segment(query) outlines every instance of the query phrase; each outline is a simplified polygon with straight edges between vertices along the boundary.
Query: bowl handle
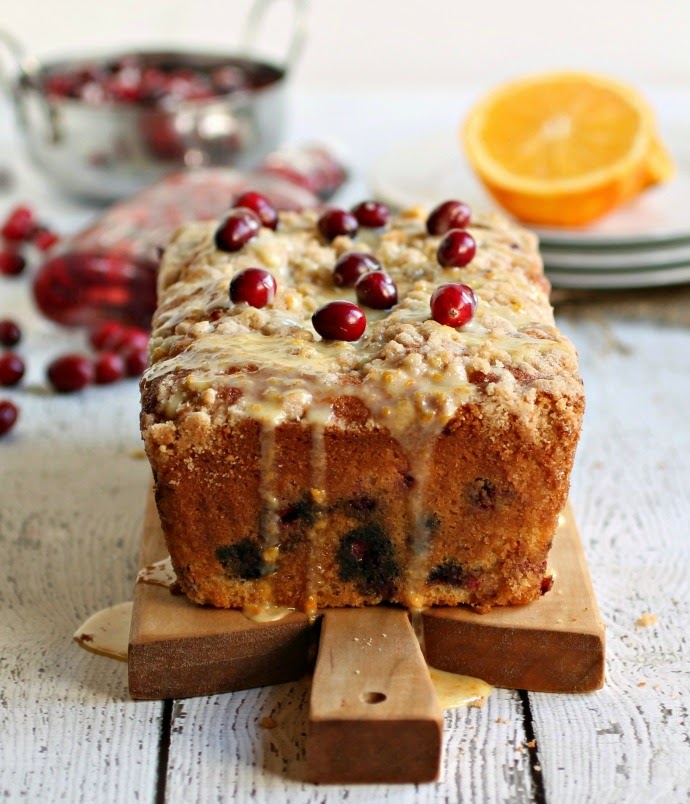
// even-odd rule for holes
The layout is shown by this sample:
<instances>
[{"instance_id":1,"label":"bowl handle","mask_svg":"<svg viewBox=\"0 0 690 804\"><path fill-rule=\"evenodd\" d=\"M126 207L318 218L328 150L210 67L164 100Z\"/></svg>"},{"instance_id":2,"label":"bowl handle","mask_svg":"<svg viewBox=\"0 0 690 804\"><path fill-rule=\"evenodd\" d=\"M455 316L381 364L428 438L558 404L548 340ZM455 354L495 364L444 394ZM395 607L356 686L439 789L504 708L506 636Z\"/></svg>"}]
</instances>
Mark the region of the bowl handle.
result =
<instances>
[{"instance_id":1,"label":"bowl handle","mask_svg":"<svg viewBox=\"0 0 690 804\"><path fill-rule=\"evenodd\" d=\"M0 77L7 93L14 93L29 85L36 87L39 83L38 77L41 67L40 62L34 57L28 54L17 38L5 30L0 29Z\"/></svg>"},{"instance_id":2,"label":"bowl handle","mask_svg":"<svg viewBox=\"0 0 690 804\"><path fill-rule=\"evenodd\" d=\"M29 126L21 100L23 94L29 89L34 89L43 109L50 134L53 140L57 135L54 116L42 90L40 78L41 64L37 58L29 54L16 37L4 30L0 29L0 81L5 91L12 97L18 122L24 133L28 131Z\"/></svg>"},{"instance_id":3,"label":"bowl handle","mask_svg":"<svg viewBox=\"0 0 690 804\"><path fill-rule=\"evenodd\" d=\"M293 7L293 19L292 30L285 58L281 66L287 72L293 67L302 50L307 31L307 22L308 0L291 0ZM268 7L273 4L274 0L254 0L250 9L246 20L242 42L243 51L250 57L254 57L257 36Z\"/></svg>"}]
</instances>

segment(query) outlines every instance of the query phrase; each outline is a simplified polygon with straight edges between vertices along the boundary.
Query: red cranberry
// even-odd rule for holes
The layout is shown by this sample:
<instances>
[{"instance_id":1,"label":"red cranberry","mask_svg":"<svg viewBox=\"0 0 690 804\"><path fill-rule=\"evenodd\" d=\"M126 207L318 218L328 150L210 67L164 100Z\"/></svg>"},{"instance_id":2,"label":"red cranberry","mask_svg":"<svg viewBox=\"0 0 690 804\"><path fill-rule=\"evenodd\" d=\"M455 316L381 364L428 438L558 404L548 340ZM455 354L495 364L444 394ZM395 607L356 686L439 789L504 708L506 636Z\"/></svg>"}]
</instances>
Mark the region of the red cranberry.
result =
<instances>
[{"instance_id":1,"label":"red cranberry","mask_svg":"<svg viewBox=\"0 0 690 804\"><path fill-rule=\"evenodd\" d=\"M333 281L336 286L341 287L353 287L359 278L370 271L374 271L381 268L379 261L372 255L364 252L347 252L338 259L335 265L333 273Z\"/></svg>"},{"instance_id":2,"label":"red cranberry","mask_svg":"<svg viewBox=\"0 0 690 804\"><path fill-rule=\"evenodd\" d=\"M438 287L431 296L430 304L432 317L438 323L456 328L468 323L475 313L478 301L474 291L467 285L456 283L447 283Z\"/></svg>"},{"instance_id":3,"label":"red cranberry","mask_svg":"<svg viewBox=\"0 0 690 804\"><path fill-rule=\"evenodd\" d=\"M184 138L174 124L174 117L168 115L156 114L142 118L140 123L146 149L158 159L168 161L181 160L184 156L186 147Z\"/></svg>"},{"instance_id":4,"label":"red cranberry","mask_svg":"<svg viewBox=\"0 0 690 804\"><path fill-rule=\"evenodd\" d=\"M149 102L154 102L160 100L164 96L166 91L167 77L163 71L155 67L144 67L141 73L141 77L140 96L142 101Z\"/></svg>"},{"instance_id":5,"label":"red cranberry","mask_svg":"<svg viewBox=\"0 0 690 804\"><path fill-rule=\"evenodd\" d=\"M462 267L467 265L474 257L476 252L476 244L473 237L467 231L459 229L451 229L444 237L439 244L437 252L437 259L440 265L444 267Z\"/></svg>"},{"instance_id":6,"label":"red cranberry","mask_svg":"<svg viewBox=\"0 0 690 804\"><path fill-rule=\"evenodd\" d=\"M218 249L227 252L234 252L239 250L250 240L257 235L261 227L261 221L255 213L245 208L238 208L231 211L220 224L215 234L215 244Z\"/></svg>"},{"instance_id":7,"label":"red cranberry","mask_svg":"<svg viewBox=\"0 0 690 804\"><path fill-rule=\"evenodd\" d=\"M383 271L373 271L363 275L356 283L355 290L359 303L374 309L388 309L398 302L397 287L389 275Z\"/></svg>"},{"instance_id":8,"label":"red cranberry","mask_svg":"<svg viewBox=\"0 0 690 804\"><path fill-rule=\"evenodd\" d=\"M135 349L146 352L148 348L149 338L149 333L142 329L135 327L126 327L122 335L115 344L114 349L120 353L127 352Z\"/></svg>"},{"instance_id":9,"label":"red cranberry","mask_svg":"<svg viewBox=\"0 0 690 804\"><path fill-rule=\"evenodd\" d=\"M77 81L77 77L71 74L65 74L59 73L54 75L49 75L45 77L43 85L45 93L49 96L67 97L76 95Z\"/></svg>"},{"instance_id":10,"label":"red cranberry","mask_svg":"<svg viewBox=\"0 0 690 804\"><path fill-rule=\"evenodd\" d=\"M317 222L317 226L321 234L326 240L330 241L341 235L354 236L358 229L357 219L350 213L344 210L336 208L332 208L322 213Z\"/></svg>"},{"instance_id":11,"label":"red cranberry","mask_svg":"<svg viewBox=\"0 0 690 804\"><path fill-rule=\"evenodd\" d=\"M213 97L213 91L208 81L207 77L190 69L179 69L174 72L170 73L168 78L166 90L168 94L176 100L203 100Z\"/></svg>"},{"instance_id":12,"label":"red cranberry","mask_svg":"<svg viewBox=\"0 0 690 804\"><path fill-rule=\"evenodd\" d=\"M148 366L148 354L146 349L134 348L127 352L124 356L126 370L129 377L137 377L141 376Z\"/></svg>"},{"instance_id":13,"label":"red cranberry","mask_svg":"<svg viewBox=\"0 0 690 804\"><path fill-rule=\"evenodd\" d=\"M117 321L106 321L93 328L89 335L89 341L96 351L108 351L116 349L120 346L127 330L126 326Z\"/></svg>"},{"instance_id":14,"label":"red cranberry","mask_svg":"<svg viewBox=\"0 0 690 804\"><path fill-rule=\"evenodd\" d=\"M255 191L248 191L241 194L235 201L234 207L243 207L249 209L257 215L261 222L262 226L274 230L277 228L279 219L277 211L265 196Z\"/></svg>"},{"instance_id":15,"label":"red cranberry","mask_svg":"<svg viewBox=\"0 0 690 804\"><path fill-rule=\"evenodd\" d=\"M89 341L96 351L116 352L121 353L135 348L144 350L148 348L149 335L147 331L137 327L128 326L116 321L106 321L94 328L89 335Z\"/></svg>"},{"instance_id":16,"label":"red cranberry","mask_svg":"<svg viewBox=\"0 0 690 804\"><path fill-rule=\"evenodd\" d=\"M188 69L166 65L158 67L143 64L141 58L135 55L129 55L114 62L67 70L47 76L44 83L45 91L51 96L78 98L86 102L95 104L110 101L131 105L143 103L165 107L178 101L208 99L218 94L252 88L276 80L271 76L263 79L252 74L248 68L242 66L221 68L215 71Z\"/></svg>"},{"instance_id":17,"label":"red cranberry","mask_svg":"<svg viewBox=\"0 0 690 804\"><path fill-rule=\"evenodd\" d=\"M125 376L125 361L121 355L113 352L103 352L98 355L94 362L94 379L97 384L109 384L117 381L121 379Z\"/></svg>"},{"instance_id":18,"label":"red cranberry","mask_svg":"<svg viewBox=\"0 0 690 804\"><path fill-rule=\"evenodd\" d=\"M352 208L352 213L355 217L359 225L365 228L380 228L386 226L390 217L390 211L386 205L376 201L363 201Z\"/></svg>"},{"instance_id":19,"label":"red cranberry","mask_svg":"<svg viewBox=\"0 0 690 804\"><path fill-rule=\"evenodd\" d=\"M18 325L10 319L0 320L0 345L7 347L15 346L21 339L21 331Z\"/></svg>"},{"instance_id":20,"label":"red cranberry","mask_svg":"<svg viewBox=\"0 0 690 804\"><path fill-rule=\"evenodd\" d=\"M18 410L15 404L8 400L0 400L0 436L2 436L11 430L17 421L18 415Z\"/></svg>"},{"instance_id":21,"label":"red cranberry","mask_svg":"<svg viewBox=\"0 0 690 804\"><path fill-rule=\"evenodd\" d=\"M94 369L90 360L85 356L78 354L69 354L59 357L50 363L47 371L50 382L57 391L66 393L78 391L92 383L94 378Z\"/></svg>"},{"instance_id":22,"label":"red cranberry","mask_svg":"<svg viewBox=\"0 0 690 804\"><path fill-rule=\"evenodd\" d=\"M352 558L359 564L363 563L368 558L371 551L371 546L367 541L360 539L356 539L351 543L350 547Z\"/></svg>"},{"instance_id":23,"label":"red cranberry","mask_svg":"<svg viewBox=\"0 0 690 804\"><path fill-rule=\"evenodd\" d=\"M142 99L141 88L141 73L137 67L126 66L121 69L112 77L105 79L103 85L107 95L118 102L131 103L135 103Z\"/></svg>"},{"instance_id":24,"label":"red cranberry","mask_svg":"<svg viewBox=\"0 0 690 804\"><path fill-rule=\"evenodd\" d=\"M432 235L444 235L452 229L463 229L469 224L471 217L471 211L469 207L462 202L455 200L450 200L442 203L432 210L427 219L426 225L428 233Z\"/></svg>"},{"instance_id":25,"label":"red cranberry","mask_svg":"<svg viewBox=\"0 0 690 804\"><path fill-rule=\"evenodd\" d=\"M32 242L40 251L45 252L50 250L55 244L59 242L59 236L54 232L46 227L41 226L36 228L32 234Z\"/></svg>"},{"instance_id":26,"label":"red cranberry","mask_svg":"<svg viewBox=\"0 0 690 804\"><path fill-rule=\"evenodd\" d=\"M6 352L0 356L0 385L5 386L14 386L20 381L24 374L25 370L25 366L23 360L16 354L12 352Z\"/></svg>"},{"instance_id":27,"label":"red cranberry","mask_svg":"<svg viewBox=\"0 0 690 804\"><path fill-rule=\"evenodd\" d=\"M235 275L231 281L229 288L230 299L234 303L245 302L254 308L262 308L273 301L277 287L276 282L271 273L262 268L247 268Z\"/></svg>"},{"instance_id":28,"label":"red cranberry","mask_svg":"<svg viewBox=\"0 0 690 804\"><path fill-rule=\"evenodd\" d=\"M13 276L21 274L24 270L26 266L26 261L24 257L15 251L8 250L0 251L0 274L8 276Z\"/></svg>"},{"instance_id":29,"label":"red cranberry","mask_svg":"<svg viewBox=\"0 0 690 804\"><path fill-rule=\"evenodd\" d=\"M325 339L332 340L357 341L363 334L366 327L366 317L363 311L354 303L339 300L327 303L318 309L312 316L312 323L317 333Z\"/></svg>"},{"instance_id":30,"label":"red cranberry","mask_svg":"<svg viewBox=\"0 0 690 804\"><path fill-rule=\"evenodd\" d=\"M78 95L79 98L89 104L98 105L109 99L107 94L105 85L96 81L88 81L80 87Z\"/></svg>"},{"instance_id":31,"label":"red cranberry","mask_svg":"<svg viewBox=\"0 0 690 804\"><path fill-rule=\"evenodd\" d=\"M26 206L16 206L10 213L6 219L0 231L3 237L9 241L21 241L29 239L33 231L35 223L32 211Z\"/></svg>"},{"instance_id":32,"label":"red cranberry","mask_svg":"<svg viewBox=\"0 0 690 804\"><path fill-rule=\"evenodd\" d=\"M237 67L229 66L214 69L210 76L214 89L220 94L225 94L243 89L250 89L251 85L249 81L249 76L243 71Z\"/></svg>"}]
</instances>

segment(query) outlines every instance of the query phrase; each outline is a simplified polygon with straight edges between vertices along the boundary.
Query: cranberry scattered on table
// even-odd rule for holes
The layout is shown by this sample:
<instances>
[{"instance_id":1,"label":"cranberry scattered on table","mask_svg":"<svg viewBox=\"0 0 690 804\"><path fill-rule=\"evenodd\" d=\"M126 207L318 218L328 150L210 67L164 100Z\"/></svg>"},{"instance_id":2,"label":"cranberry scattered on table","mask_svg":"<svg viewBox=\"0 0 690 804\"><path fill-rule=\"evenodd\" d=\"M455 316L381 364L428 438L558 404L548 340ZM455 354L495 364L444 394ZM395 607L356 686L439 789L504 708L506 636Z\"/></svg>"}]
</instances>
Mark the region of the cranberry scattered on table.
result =
<instances>
[{"instance_id":1,"label":"cranberry scattered on table","mask_svg":"<svg viewBox=\"0 0 690 804\"><path fill-rule=\"evenodd\" d=\"M16 345L20 342L22 333L18 324L14 321L10 319L0 320L0 345L7 347L12 347Z\"/></svg>"},{"instance_id":2,"label":"cranberry scattered on table","mask_svg":"<svg viewBox=\"0 0 690 804\"><path fill-rule=\"evenodd\" d=\"M146 349L136 348L132 348L124 353L124 357L127 376L133 378L140 377L146 369L148 364L148 357Z\"/></svg>"},{"instance_id":3,"label":"cranberry scattered on table","mask_svg":"<svg viewBox=\"0 0 690 804\"><path fill-rule=\"evenodd\" d=\"M48 378L55 389L62 393L69 393L81 390L92 383L94 379L94 370L92 362L87 356L80 354L68 354L57 358L49 364L47 371Z\"/></svg>"},{"instance_id":4,"label":"cranberry scattered on table","mask_svg":"<svg viewBox=\"0 0 690 804\"><path fill-rule=\"evenodd\" d=\"M47 376L54 389L64 394L79 391L91 384L110 384L126 377L139 377L146 369L148 362L147 350L149 334L139 328L126 326L116 321L101 323L89 333L89 342L98 353L93 359L83 354L69 354L58 357L48 366Z\"/></svg>"},{"instance_id":5,"label":"cranberry scattered on table","mask_svg":"<svg viewBox=\"0 0 690 804\"><path fill-rule=\"evenodd\" d=\"M20 356L13 352L0 353L0 386L10 387L18 384L25 373L25 365Z\"/></svg>"},{"instance_id":6,"label":"cranberry scattered on table","mask_svg":"<svg viewBox=\"0 0 690 804\"><path fill-rule=\"evenodd\" d=\"M2 253L5 257L0 260L0 273L17 274L22 272L25 266L19 262L24 259L18 250L25 244L30 242L41 251L49 251L59 240L59 236L50 228L36 220L33 210L26 205L19 205L10 211L0 229L0 234L8 246Z\"/></svg>"},{"instance_id":7,"label":"cranberry scattered on table","mask_svg":"<svg viewBox=\"0 0 690 804\"><path fill-rule=\"evenodd\" d=\"M19 242L24 241L29 239L35 227L35 221L31 210L28 206L21 205L13 209L3 223L0 233L6 241Z\"/></svg>"},{"instance_id":8,"label":"cranberry scattered on table","mask_svg":"<svg viewBox=\"0 0 690 804\"><path fill-rule=\"evenodd\" d=\"M52 247L58 243L60 238L55 232L44 226L37 226L31 237L31 241L36 248L40 251L45 252L49 251Z\"/></svg>"},{"instance_id":9,"label":"cranberry scattered on table","mask_svg":"<svg viewBox=\"0 0 690 804\"><path fill-rule=\"evenodd\" d=\"M105 321L92 329L89 334L89 342L97 352L115 352L120 353L134 348L147 349L149 333L142 329L125 325L117 321Z\"/></svg>"},{"instance_id":10,"label":"cranberry scattered on table","mask_svg":"<svg viewBox=\"0 0 690 804\"><path fill-rule=\"evenodd\" d=\"M19 416L19 411L16 405L9 400L0 400L0 437L3 436L13 428Z\"/></svg>"},{"instance_id":11,"label":"cranberry scattered on table","mask_svg":"<svg viewBox=\"0 0 690 804\"><path fill-rule=\"evenodd\" d=\"M120 354L113 352L103 352L98 355L94 361L94 380L96 384L111 384L124 378L126 374L126 368L124 359Z\"/></svg>"},{"instance_id":12,"label":"cranberry scattered on table","mask_svg":"<svg viewBox=\"0 0 690 804\"><path fill-rule=\"evenodd\" d=\"M0 274L8 276L17 276L23 273L26 267L26 260L21 254L14 250L8 249L4 249L0 251Z\"/></svg>"}]
</instances>

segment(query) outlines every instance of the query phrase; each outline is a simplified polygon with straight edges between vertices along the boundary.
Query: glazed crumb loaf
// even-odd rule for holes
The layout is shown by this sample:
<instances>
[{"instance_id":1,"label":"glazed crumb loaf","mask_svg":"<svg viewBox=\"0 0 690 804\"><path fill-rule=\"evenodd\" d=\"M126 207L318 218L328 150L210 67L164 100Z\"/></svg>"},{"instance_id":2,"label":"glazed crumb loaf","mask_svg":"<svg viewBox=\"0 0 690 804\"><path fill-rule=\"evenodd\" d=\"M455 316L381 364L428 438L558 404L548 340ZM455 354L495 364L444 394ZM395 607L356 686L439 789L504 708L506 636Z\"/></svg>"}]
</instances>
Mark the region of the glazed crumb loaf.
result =
<instances>
[{"instance_id":1,"label":"glazed crumb loaf","mask_svg":"<svg viewBox=\"0 0 690 804\"><path fill-rule=\"evenodd\" d=\"M191 223L177 230L162 259L148 370L142 381L142 432L155 479L155 496L166 540L182 591L197 604L254 609L285 605L312 612L321 607L369 605L389 601L412 606L468 604L478 609L530 602L550 586L546 559L565 500L585 403L574 346L555 327L535 236L497 216L475 217L468 229L476 241L476 257L464 268L441 268L436 256L440 238L426 234L426 211L413 209L394 217L386 227L326 241L317 231L318 212L282 213L277 231L264 228L240 250L230 254L215 248L215 223ZM372 252L397 285L399 302L388 311L368 310L365 334L355 342L321 339L312 325L311 316L327 300L356 298L352 289L334 287L333 268L338 257L349 251ZM479 301L473 320L457 329L436 322L430 315L430 294L446 281L471 285ZM278 284L274 301L261 309L229 301L229 280L244 268L268 268Z\"/></svg>"}]
</instances>

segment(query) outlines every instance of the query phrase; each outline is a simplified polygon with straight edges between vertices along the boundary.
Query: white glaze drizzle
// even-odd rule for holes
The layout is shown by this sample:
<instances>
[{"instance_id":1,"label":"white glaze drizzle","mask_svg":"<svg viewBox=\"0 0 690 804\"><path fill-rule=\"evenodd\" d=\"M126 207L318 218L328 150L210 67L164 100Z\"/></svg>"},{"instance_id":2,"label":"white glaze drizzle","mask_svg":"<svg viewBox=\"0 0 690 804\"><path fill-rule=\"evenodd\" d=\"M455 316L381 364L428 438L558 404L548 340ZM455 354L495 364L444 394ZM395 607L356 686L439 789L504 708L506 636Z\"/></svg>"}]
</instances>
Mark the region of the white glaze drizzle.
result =
<instances>
[{"instance_id":1,"label":"white glaze drizzle","mask_svg":"<svg viewBox=\"0 0 690 804\"><path fill-rule=\"evenodd\" d=\"M482 707L494 689L491 685L477 678L448 672L429 666L430 676L438 697L441 708L446 711L466 706Z\"/></svg>"},{"instance_id":2,"label":"white glaze drizzle","mask_svg":"<svg viewBox=\"0 0 690 804\"><path fill-rule=\"evenodd\" d=\"M142 567L137 574L136 583L144 583L161 586L165 588L170 588L176 583L177 577L169 555L166 558Z\"/></svg>"},{"instance_id":3,"label":"white glaze drizzle","mask_svg":"<svg viewBox=\"0 0 690 804\"><path fill-rule=\"evenodd\" d=\"M267 602L261 605L247 606L242 610L243 615L252 622L262 623L275 622L280 621L296 610L290 607L278 606Z\"/></svg>"},{"instance_id":4,"label":"white glaze drizzle","mask_svg":"<svg viewBox=\"0 0 690 804\"><path fill-rule=\"evenodd\" d=\"M88 618L83 625L78 628L73 637L79 646L88 651L104 657L126 662L128 658L128 645L133 603L128 601L100 611ZM494 688L477 678L445 672L429 666L429 672L442 709L447 710L458 708L462 706L482 706ZM250 621L258 623L278 622L296 610L292 608L266 604L247 607L242 612ZM165 560L156 564L162 565Z\"/></svg>"},{"instance_id":5,"label":"white glaze drizzle","mask_svg":"<svg viewBox=\"0 0 690 804\"><path fill-rule=\"evenodd\" d=\"M129 636L133 605L130 600L99 611L88 618L74 633L73 638L79 645L87 651L126 662L128 657Z\"/></svg>"}]
</instances>

